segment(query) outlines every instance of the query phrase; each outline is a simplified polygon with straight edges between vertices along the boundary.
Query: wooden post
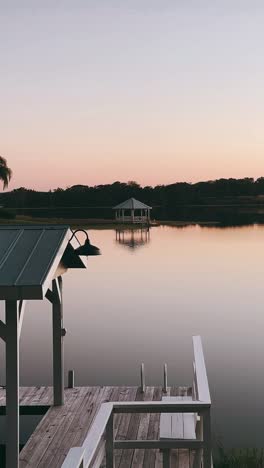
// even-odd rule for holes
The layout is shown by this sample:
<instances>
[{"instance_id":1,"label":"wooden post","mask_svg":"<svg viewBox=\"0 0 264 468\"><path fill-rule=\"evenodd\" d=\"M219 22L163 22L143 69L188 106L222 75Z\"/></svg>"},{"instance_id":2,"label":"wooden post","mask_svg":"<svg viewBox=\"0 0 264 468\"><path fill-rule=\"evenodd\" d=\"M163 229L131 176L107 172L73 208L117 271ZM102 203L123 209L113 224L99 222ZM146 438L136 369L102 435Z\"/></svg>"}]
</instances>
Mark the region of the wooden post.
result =
<instances>
[{"instance_id":1,"label":"wooden post","mask_svg":"<svg viewBox=\"0 0 264 468\"><path fill-rule=\"evenodd\" d=\"M62 293L62 279L60 276L58 280L54 279L52 283L52 289L54 296L54 300L52 304L53 326L53 385L54 405L59 406L64 404L64 359L63 336L63 316Z\"/></svg>"},{"instance_id":2,"label":"wooden post","mask_svg":"<svg viewBox=\"0 0 264 468\"><path fill-rule=\"evenodd\" d=\"M144 393L145 391L145 372L144 363L142 363L141 366L140 374L141 378L141 392Z\"/></svg>"},{"instance_id":3,"label":"wooden post","mask_svg":"<svg viewBox=\"0 0 264 468\"><path fill-rule=\"evenodd\" d=\"M18 301L10 300L6 302L6 468L19 468L19 338L18 334L19 316Z\"/></svg>"},{"instance_id":4,"label":"wooden post","mask_svg":"<svg viewBox=\"0 0 264 468\"><path fill-rule=\"evenodd\" d=\"M114 468L114 434L113 415L113 411L106 426L106 468Z\"/></svg>"},{"instance_id":5,"label":"wooden post","mask_svg":"<svg viewBox=\"0 0 264 468\"><path fill-rule=\"evenodd\" d=\"M203 419L199 414L199 420L196 421L196 439L202 441L203 439ZM194 459L193 464L193 468L201 468L202 464L202 450L200 449L195 451ZM196 399L196 398L197 397L193 398Z\"/></svg>"},{"instance_id":6,"label":"wooden post","mask_svg":"<svg viewBox=\"0 0 264 468\"><path fill-rule=\"evenodd\" d=\"M68 388L73 389L74 387L74 370L69 370L68 373Z\"/></svg>"},{"instance_id":7,"label":"wooden post","mask_svg":"<svg viewBox=\"0 0 264 468\"><path fill-rule=\"evenodd\" d=\"M163 468L170 468L170 449L166 449L162 450L163 454Z\"/></svg>"},{"instance_id":8,"label":"wooden post","mask_svg":"<svg viewBox=\"0 0 264 468\"><path fill-rule=\"evenodd\" d=\"M203 439L205 446L203 453L204 455L204 465L203 463L204 468L211 468L212 455L211 434L211 422L210 409L203 411Z\"/></svg>"},{"instance_id":9,"label":"wooden post","mask_svg":"<svg viewBox=\"0 0 264 468\"><path fill-rule=\"evenodd\" d=\"M168 389L168 374L167 365L165 362L164 367L164 376L163 391L165 393L167 393Z\"/></svg>"}]
</instances>

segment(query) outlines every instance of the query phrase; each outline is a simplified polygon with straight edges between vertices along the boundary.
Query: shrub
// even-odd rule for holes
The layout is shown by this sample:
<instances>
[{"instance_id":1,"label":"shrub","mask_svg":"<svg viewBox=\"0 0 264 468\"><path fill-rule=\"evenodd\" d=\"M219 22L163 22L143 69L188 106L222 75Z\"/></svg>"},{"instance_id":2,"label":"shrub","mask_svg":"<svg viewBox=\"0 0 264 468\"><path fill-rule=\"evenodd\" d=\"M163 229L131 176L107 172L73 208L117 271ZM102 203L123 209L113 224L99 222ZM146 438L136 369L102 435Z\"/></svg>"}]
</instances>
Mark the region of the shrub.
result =
<instances>
[{"instance_id":1,"label":"shrub","mask_svg":"<svg viewBox=\"0 0 264 468\"><path fill-rule=\"evenodd\" d=\"M264 449L245 449L225 451L223 448L219 448L218 456L214 457L214 468L264 468Z\"/></svg>"},{"instance_id":2,"label":"shrub","mask_svg":"<svg viewBox=\"0 0 264 468\"><path fill-rule=\"evenodd\" d=\"M0 219L14 219L16 216L14 212L10 210L4 208L0 208Z\"/></svg>"}]
</instances>

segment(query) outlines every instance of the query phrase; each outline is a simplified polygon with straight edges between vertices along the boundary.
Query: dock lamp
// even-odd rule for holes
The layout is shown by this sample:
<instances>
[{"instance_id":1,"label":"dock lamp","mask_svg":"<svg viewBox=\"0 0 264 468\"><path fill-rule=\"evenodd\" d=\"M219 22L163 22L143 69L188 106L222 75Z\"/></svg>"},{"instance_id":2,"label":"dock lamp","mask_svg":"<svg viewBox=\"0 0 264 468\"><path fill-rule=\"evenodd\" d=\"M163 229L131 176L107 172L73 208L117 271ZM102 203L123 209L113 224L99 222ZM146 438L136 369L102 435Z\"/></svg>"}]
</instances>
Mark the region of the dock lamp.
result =
<instances>
[{"instance_id":1,"label":"dock lamp","mask_svg":"<svg viewBox=\"0 0 264 468\"><path fill-rule=\"evenodd\" d=\"M82 232L86 235L86 239L84 244L75 249L75 252L80 256L94 256L101 255L100 249L97 247L91 244L89 238L88 234L85 230L81 229L77 229L79 230L74 231L70 240L74 237L76 237L76 235L78 232Z\"/></svg>"}]
</instances>

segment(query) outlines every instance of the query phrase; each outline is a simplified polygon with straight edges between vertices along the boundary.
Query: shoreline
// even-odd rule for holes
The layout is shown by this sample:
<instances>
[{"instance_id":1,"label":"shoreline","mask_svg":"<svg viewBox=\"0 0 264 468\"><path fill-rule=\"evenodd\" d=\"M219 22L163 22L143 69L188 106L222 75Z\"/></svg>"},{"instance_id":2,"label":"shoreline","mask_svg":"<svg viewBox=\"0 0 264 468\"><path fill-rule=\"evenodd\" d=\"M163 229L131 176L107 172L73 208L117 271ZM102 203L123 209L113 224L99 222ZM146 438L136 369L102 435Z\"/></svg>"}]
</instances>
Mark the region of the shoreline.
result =
<instances>
[{"instance_id":1,"label":"shoreline","mask_svg":"<svg viewBox=\"0 0 264 468\"><path fill-rule=\"evenodd\" d=\"M25 225L44 224L53 224L68 225L73 227L80 226L87 227L95 229L139 229L142 227L147 227L170 226L181 227L193 225L212 226L217 225L215 226L222 224L217 221L182 221L164 220L160 221L156 220L151 222L149 226L147 224L141 225L142 224L118 223L114 222L114 220L90 218L73 218L69 219L65 218L34 218L27 216L21 216L17 215L15 219L8 219L0 218L0 224L2 225L6 224L10 225L15 224Z\"/></svg>"}]
</instances>

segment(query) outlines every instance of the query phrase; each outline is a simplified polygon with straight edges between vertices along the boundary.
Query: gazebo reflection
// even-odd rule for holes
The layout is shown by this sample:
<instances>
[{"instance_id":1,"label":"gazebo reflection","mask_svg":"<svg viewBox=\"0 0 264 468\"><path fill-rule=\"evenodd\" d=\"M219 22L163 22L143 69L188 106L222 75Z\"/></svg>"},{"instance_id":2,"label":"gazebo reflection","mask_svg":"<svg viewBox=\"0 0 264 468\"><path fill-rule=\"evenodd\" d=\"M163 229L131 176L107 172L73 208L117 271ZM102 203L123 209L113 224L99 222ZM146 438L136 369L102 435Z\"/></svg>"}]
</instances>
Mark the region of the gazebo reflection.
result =
<instances>
[{"instance_id":1,"label":"gazebo reflection","mask_svg":"<svg viewBox=\"0 0 264 468\"><path fill-rule=\"evenodd\" d=\"M116 229L116 242L119 244L134 250L149 243L150 241L150 229L151 228L147 227L146 228L134 229Z\"/></svg>"}]
</instances>

